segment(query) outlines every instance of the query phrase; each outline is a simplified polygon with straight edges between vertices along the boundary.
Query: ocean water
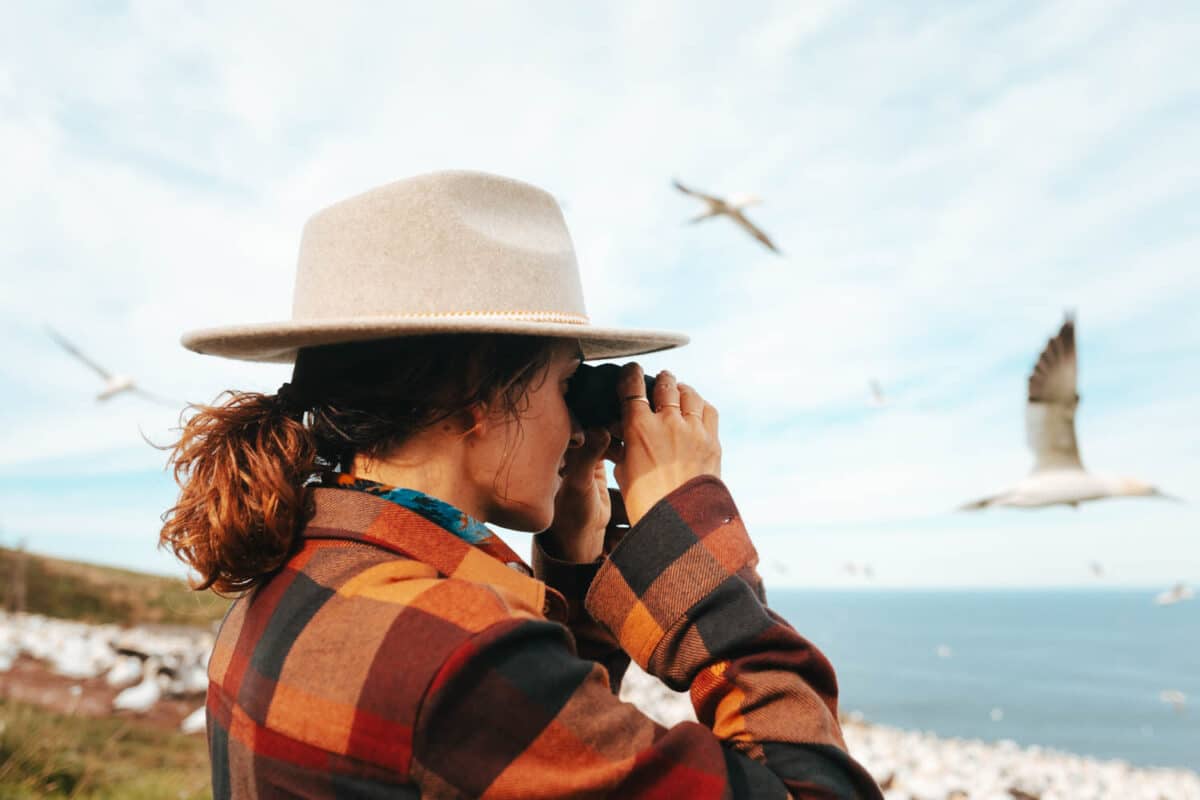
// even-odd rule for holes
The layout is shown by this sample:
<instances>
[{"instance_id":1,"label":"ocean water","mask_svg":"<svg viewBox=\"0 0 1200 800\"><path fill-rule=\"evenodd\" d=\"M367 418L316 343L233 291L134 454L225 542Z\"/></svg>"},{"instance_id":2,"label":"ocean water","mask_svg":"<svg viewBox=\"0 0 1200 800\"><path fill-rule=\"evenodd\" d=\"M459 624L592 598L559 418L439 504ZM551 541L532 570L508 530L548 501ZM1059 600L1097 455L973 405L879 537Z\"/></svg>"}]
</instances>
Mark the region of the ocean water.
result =
<instances>
[{"instance_id":1,"label":"ocean water","mask_svg":"<svg viewBox=\"0 0 1200 800\"><path fill-rule=\"evenodd\" d=\"M829 657L838 673L842 711L861 711L869 721L949 736L994 740L1009 739L1023 745L1040 745L1103 758L1120 758L1141 766L1180 766L1200 770L1200 599L1160 608L1152 601L1157 590L899 591L801 591L767 587L769 604ZM1181 714L1159 698L1164 689L1182 690L1190 701Z\"/></svg>"}]
</instances>

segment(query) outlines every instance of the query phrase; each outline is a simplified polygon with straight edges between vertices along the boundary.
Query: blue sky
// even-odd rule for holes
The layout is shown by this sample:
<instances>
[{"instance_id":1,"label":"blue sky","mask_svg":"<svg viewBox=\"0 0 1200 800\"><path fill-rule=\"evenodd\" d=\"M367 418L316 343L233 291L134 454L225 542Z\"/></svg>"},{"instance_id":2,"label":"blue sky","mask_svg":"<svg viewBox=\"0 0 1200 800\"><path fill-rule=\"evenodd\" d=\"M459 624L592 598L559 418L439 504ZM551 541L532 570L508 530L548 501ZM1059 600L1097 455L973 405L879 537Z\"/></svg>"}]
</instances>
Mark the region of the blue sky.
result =
<instances>
[{"instance_id":1,"label":"blue sky","mask_svg":"<svg viewBox=\"0 0 1200 800\"><path fill-rule=\"evenodd\" d=\"M318 207L386 181L439 168L477 168L529 180L560 197L576 243L590 316L596 323L677 329L693 336L688 348L643 359L650 370L668 366L721 408L726 477L777 584L857 587L844 562L869 562L883 586L1093 585L1087 562L1103 562L1114 584L1153 586L1200 578L1200 431L1194 417L1200 394L1200 162L1194 155L1200 136L1200 12L1195 5L1105 2L872 4L831 1L763 4L735 14L727 4L440 4L422 9L345 4L335 13L298 4L41 4L14 8L0 38L0 327L6 343L0 374L0 536L42 552L162 571L179 569L155 547L159 516L175 495L162 455L141 440L168 441L175 414L126 396L98 406L90 374L55 348L42 327L53 323L99 361L170 397L204 402L226 388L274 390L286 369L199 357L178 347L178 334L192 327L287 318L300 225ZM1071 509L962 515L952 508L1014 482L1032 465L1023 437L1023 384L1040 348L1070 307L1079 313L1082 455L1091 469L1141 477L1191 502L1118 501ZM749 213L785 251L777 258L721 220L687 227L695 207L669 187L672 176L714 193L753 192L765 201ZM873 409L866 385L881 380L891 402Z\"/></svg>"}]
</instances>

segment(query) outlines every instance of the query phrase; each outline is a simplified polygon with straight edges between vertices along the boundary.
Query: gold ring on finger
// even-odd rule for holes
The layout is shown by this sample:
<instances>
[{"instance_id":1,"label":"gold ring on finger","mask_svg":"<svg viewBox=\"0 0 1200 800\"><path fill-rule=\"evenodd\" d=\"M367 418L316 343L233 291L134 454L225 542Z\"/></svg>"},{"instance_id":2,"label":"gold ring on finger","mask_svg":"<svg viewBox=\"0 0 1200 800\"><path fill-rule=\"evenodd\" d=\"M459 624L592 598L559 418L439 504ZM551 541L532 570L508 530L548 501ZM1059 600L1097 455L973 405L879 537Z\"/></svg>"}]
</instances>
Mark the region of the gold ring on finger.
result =
<instances>
[{"instance_id":1,"label":"gold ring on finger","mask_svg":"<svg viewBox=\"0 0 1200 800\"><path fill-rule=\"evenodd\" d=\"M691 416L701 417L703 416L701 412L693 411L686 412L682 412L686 415Z\"/></svg>"},{"instance_id":2,"label":"gold ring on finger","mask_svg":"<svg viewBox=\"0 0 1200 800\"><path fill-rule=\"evenodd\" d=\"M661 403L658 407L669 407L678 409L682 407L677 403Z\"/></svg>"},{"instance_id":3,"label":"gold ring on finger","mask_svg":"<svg viewBox=\"0 0 1200 800\"><path fill-rule=\"evenodd\" d=\"M639 395L632 395L622 398L626 401L639 401L644 402L648 405L650 404L649 400L645 396Z\"/></svg>"}]
</instances>

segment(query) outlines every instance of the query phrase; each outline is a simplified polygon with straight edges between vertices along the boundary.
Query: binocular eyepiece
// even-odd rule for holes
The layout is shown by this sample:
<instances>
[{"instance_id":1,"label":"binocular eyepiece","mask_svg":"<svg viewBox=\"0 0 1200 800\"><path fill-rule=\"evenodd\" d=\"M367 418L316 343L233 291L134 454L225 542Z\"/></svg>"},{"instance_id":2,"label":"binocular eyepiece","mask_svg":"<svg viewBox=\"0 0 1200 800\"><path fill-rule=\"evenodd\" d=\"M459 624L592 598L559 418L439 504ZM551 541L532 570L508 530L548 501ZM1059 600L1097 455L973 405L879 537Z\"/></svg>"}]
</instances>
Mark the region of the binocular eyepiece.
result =
<instances>
[{"instance_id":1,"label":"binocular eyepiece","mask_svg":"<svg viewBox=\"0 0 1200 800\"><path fill-rule=\"evenodd\" d=\"M583 428L605 428L621 420L621 404L624 400L619 396L617 388L621 367L614 364L593 365L581 364L570 380L565 398L568 407ZM654 409L653 392L655 380L652 376L644 376L647 398Z\"/></svg>"}]
</instances>

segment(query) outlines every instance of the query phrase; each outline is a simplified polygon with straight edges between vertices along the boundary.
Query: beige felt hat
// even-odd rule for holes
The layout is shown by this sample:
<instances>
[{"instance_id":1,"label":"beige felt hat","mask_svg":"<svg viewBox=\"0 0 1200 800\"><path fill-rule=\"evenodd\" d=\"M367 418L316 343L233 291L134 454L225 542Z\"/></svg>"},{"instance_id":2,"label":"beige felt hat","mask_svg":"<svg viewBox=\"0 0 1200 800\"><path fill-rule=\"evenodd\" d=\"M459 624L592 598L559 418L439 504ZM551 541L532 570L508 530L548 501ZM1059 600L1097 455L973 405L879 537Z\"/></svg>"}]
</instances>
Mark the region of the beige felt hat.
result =
<instances>
[{"instance_id":1,"label":"beige felt hat","mask_svg":"<svg viewBox=\"0 0 1200 800\"><path fill-rule=\"evenodd\" d=\"M515 180L478 172L446 171L409 178L368 191L318 212L306 224L301 238L291 320L196 330L182 336L184 346L196 352L244 360L290 362L301 347L431 333L504 333L578 339L588 359L635 355L683 345L689 338L677 333L592 326L587 316L572 242L556 200L543 190Z\"/></svg>"}]
</instances>

